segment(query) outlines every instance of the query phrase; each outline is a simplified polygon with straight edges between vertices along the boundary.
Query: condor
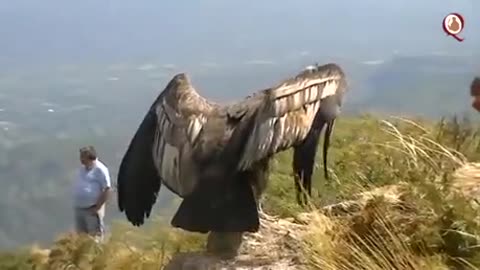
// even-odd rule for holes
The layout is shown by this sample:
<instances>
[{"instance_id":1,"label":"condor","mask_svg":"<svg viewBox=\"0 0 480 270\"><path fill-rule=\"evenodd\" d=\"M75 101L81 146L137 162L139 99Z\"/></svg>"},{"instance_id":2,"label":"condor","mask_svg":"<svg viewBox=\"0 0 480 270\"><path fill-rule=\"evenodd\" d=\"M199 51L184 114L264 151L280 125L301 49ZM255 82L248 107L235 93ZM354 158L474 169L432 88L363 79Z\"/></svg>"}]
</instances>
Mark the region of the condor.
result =
<instances>
[{"instance_id":1,"label":"condor","mask_svg":"<svg viewBox=\"0 0 480 270\"><path fill-rule=\"evenodd\" d=\"M193 232L256 232L259 228L258 201L266 186L268 166L274 154L294 147L293 169L298 203L303 204L311 191L311 179L317 147L321 131L326 126L324 146L324 173L327 178L326 157L334 122L340 111L342 101L347 85L344 73L338 65L331 63L311 67L273 87L258 92L236 103L225 105L214 103L200 96L194 88L186 74L181 73L174 76L150 107L132 140L121 162L118 175L118 206L132 224L139 226L148 218L162 184L183 199L171 222L172 226Z\"/></svg>"}]
</instances>

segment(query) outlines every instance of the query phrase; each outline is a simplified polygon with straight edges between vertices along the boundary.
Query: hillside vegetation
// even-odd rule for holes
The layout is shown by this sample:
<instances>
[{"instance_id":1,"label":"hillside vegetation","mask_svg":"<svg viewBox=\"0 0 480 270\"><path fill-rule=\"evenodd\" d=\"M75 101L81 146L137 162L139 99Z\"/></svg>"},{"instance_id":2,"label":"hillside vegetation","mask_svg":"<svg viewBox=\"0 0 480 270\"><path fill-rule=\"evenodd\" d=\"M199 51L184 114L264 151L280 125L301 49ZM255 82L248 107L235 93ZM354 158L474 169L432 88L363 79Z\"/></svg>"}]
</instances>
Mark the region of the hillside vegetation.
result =
<instances>
[{"instance_id":1,"label":"hillside vegetation","mask_svg":"<svg viewBox=\"0 0 480 270\"><path fill-rule=\"evenodd\" d=\"M434 123L415 119L408 120L395 118L381 119L367 115L360 117L343 117L337 122L328 163L334 179L329 182L324 181L322 170L321 151L317 154L318 168L314 176L314 192L312 200L312 209L300 209L295 202L291 172L291 152L287 151L277 155L271 169L270 181L267 193L264 198L264 210L270 215L287 218L296 217L299 212L310 211L313 216L307 235L303 241L300 253L309 269L475 269L480 266L480 252L478 248L478 237L480 230L478 207L460 192L453 192L454 188L466 186L471 179L454 177L452 173L468 161L474 162L479 160L479 129L467 119L452 118ZM157 269L168 262L176 252L202 249L205 242L205 236L181 231L170 228L168 218L156 217L143 228L134 228L123 219L114 221L110 237L103 245L96 245L88 239L69 234L59 236L53 245L46 250L34 245L21 249L0 253L0 269ZM330 216L319 210L325 206L354 198L360 192L388 185L396 185L402 188L401 204L394 205L373 199L355 215Z\"/></svg>"}]
</instances>

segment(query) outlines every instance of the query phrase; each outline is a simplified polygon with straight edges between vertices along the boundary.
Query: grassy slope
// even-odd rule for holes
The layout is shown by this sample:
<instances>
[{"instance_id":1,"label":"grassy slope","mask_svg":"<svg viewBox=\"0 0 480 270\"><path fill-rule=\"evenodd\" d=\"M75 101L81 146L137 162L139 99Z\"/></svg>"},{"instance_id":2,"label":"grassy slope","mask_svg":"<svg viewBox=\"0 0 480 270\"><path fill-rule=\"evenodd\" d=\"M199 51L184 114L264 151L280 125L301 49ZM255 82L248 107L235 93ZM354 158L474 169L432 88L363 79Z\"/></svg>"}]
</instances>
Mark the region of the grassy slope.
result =
<instances>
[{"instance_id":1,"label":"grassy slope","mask_svg":"<svg viewBox=\"0 0 480 270\"><path fill-rule=\"evenodd\" d=\"M324 218L321 224L312 229L313 235L306 240L304 252L313 269L351 269L352 265L363 265L362 269L414 269L420 267L427 269L442 269L449 265L459 265L459 257L478 267L480 262L477 250L470 247L476 244L468 234L477 235L480 228L475 221L476 212L461 199L447 197L444 189L450 182L448 174L463 161L433 142L437 142L460 152L470 161L478 160L480 156L476 152L478 145L477 131L468 122L451 120L447 123L421 123L423 128L393 119L387 119L395 125L395 129L373 117L340 118L336 127L329 164L335 176L333 181L326 183L320 169L315 174L314 205L320 206L350 197L356 192L372 187L403 182L408 183L412 191L410 202L421 210L412 214L409 221L399 218L394 209L389 209L383 204L376 205L368 216L378 223L361 221L349 222ZM97 247L87 240L69 235L61 236L52 248L49 260L33 247L0 254L0 269L56 269L68 265L75 265L83 269L126 269L158 269L158 265L166 262L174 251L202 248L204 236L191 234L171 229L164 220L157 219L144 228L133 228L122 220L115 223L112 229L112 237L105 245ZM291 155L289 151L278 155L273 163L270 184L265 199L266 212L283 216L291 216L300 210L294 201L293 184L291 173ZM332 237L318 229L328 223L335 227L338 237ZM379 220L384 224L395 224L395 229L378 229ZM372 237L372 230L383 237ZM316 157L321 169L321 154ZM396 134L396 128L403 136Z\"/></svg>"}]
</instances>

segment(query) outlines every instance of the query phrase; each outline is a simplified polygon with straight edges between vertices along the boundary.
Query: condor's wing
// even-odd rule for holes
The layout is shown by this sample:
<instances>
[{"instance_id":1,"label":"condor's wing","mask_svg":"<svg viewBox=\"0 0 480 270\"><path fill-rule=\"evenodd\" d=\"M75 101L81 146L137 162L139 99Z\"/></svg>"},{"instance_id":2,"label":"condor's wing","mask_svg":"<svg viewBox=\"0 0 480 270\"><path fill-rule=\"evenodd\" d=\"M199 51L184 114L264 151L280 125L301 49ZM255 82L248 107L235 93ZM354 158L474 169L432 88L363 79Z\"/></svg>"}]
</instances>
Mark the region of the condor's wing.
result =
<instances>
[{"instance_id":1,"label":"condor's wing","mask_svg":"<svg viewBox=\"0 0 480 270\"><path fill-rule=\"evenodd\" d=\"M279 86L265 90L263 94L263 101L255 108L256 112L251 121L254 121L252 130L248 138L239 166L241 170L249 168L253 163L290 147L303 140L309 131L316 113L322 105L321 100L332 95L336 95L340 96L345 91L347 86L344 73L338 65L334 64L327 64L320 66L314 67L299 74L295 77L282 82Z\"/></svg>"},{"instance_id":2,"label":"condor's wing","mask_svg":"<svg viewBox=\"0 0 480 270\"><path fill-rule=\"evenodd\" d=\"M117 179L118 203L120 211L125 211L128 220L135 225L142 225L145 217L149 217L152 207L155 202L162 183L173 192L182 197L192 191L196 184L196 176L190 151L213 105L198 95L185 74L177 74L168 84L152 105L135 134L121 162Z\"/></svg>"}]
</instances>

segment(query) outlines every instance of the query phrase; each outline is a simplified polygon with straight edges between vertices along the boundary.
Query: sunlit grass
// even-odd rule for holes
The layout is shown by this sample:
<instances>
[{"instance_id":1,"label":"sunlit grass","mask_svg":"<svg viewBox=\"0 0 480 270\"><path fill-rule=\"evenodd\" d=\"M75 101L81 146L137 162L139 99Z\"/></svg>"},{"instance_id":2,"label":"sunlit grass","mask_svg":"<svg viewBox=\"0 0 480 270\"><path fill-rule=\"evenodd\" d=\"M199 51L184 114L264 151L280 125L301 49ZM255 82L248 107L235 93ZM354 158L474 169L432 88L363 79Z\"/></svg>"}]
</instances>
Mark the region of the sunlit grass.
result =
<instances>
[{"instance_id":1,"label":"sunlit grass","mask_svg":"<svg viewBox=\"0 0 480 270\"><path fill-rule=\"evenodd\" d=\"M397 205L386 202L380 198L371 200L360 212L347 217L328 217L317 209L310 225L309 233L305 239L305 255L312 269L363 269L367 270L420 269L450 269L454 266L458 269L478 269L478 251L474 251L478 243L479 224L474 221L469 213L476 213L475 209L469 208L467 202L451 189L446 181L441 181L443 169L454 169L466 165L466 158L459 151L445 146L432 139L430 132L410 121L404 121L420 130L420 134L414 136L402 133L395 125L384 120L385 131L393 137L390 141L378 145L379 150L383 147L401 154L395 161L405 165L405 171L422 172L417 178L410 180L403 196L409 196Z\"/></svg>"}]
</instances>

